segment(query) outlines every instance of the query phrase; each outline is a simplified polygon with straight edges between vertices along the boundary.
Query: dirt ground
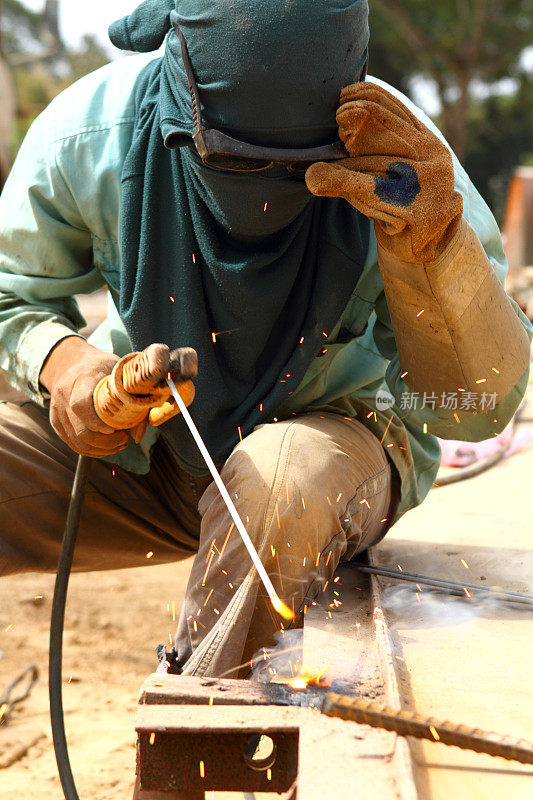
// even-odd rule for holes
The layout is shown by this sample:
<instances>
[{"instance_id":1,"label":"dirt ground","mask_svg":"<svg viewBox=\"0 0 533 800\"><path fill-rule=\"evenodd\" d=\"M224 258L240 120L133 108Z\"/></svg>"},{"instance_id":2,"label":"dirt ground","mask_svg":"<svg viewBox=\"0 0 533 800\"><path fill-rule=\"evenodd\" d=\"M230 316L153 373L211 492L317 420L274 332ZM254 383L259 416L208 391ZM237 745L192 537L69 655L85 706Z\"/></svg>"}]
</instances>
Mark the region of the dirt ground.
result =
<instances>
[{"instance_id":1,"label":"dirt ground","mask_svg":"<svg viewBox=\"0 0 533 800\"><path fill-rule=\"evenodd\" d=\"M64 707L72 765L81 800L129 800L132 794L135 763L134 715L139 687L158 664L154 649L159 642L168 642L175 629L172 610L180 609L189 569L188 563L74 576L70 583L64 642ZM0 691L29 664L37 664L40 677L29 698L14 711L7 724L0 727L0 800L8 800L29 794L39 800L58 800L62 799L53 752L49 722L47 674L49 622L54 576L29 574L3 580L0 589ZM26 754L16 752L31 745ZM1 770L13 757L14 764Z\"/></svg>"}]
</instances>

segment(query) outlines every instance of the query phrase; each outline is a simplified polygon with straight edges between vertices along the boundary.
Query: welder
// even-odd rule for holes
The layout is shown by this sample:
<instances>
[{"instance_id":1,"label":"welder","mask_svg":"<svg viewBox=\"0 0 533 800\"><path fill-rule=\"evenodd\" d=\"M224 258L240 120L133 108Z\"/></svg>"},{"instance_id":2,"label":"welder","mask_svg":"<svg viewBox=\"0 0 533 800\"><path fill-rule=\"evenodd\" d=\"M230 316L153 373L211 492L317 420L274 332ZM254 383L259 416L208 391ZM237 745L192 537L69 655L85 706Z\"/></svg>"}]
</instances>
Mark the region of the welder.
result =
<instances>
[{"instance_id":1,"label":"welder","mask_svg":"<svg viewBox=\"0 0 533 800\"><path fill-rule=\"evenodd\" d=\"M172 656L172 668L195 675L247 674L253 653L270 644L280 624L193 439L168 395L155 397L167 368L179 384L198 428L280 597L292 608L296 626L340 563L378 542L403 514L422 502L432 485L439 465L438 437L476 441L499 434L515 413L528 383L530 324L502 287L507 264L494 218L433 123L401 93L366 74L369 38L366 0L148 0L109 30L114 45L140 54L113 62L62 92L32 125L0 199L0 366L28 401L2 404L0 419L0 572L55 570L77 454L94 457L73 569L100 570L176 561L195 555ZM151 347L164 366L155 381L131 398L120 381L130 354ZM74 296L108 287L108 316L88 341L79 334L84 324ZM94 401L96 386L122 393L120 403Z\"/></svg>"}]
</instances>

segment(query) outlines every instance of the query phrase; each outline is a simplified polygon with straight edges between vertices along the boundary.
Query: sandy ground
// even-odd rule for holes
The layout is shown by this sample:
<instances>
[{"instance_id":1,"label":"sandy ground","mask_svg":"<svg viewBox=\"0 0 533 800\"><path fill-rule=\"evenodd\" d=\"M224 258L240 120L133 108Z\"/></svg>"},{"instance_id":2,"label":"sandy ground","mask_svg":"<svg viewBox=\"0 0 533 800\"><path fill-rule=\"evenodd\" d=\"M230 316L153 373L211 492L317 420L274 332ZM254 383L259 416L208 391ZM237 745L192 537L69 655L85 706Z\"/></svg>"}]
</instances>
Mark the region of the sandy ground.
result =
<instances>
[{"instance_id":1,"label":"sandy ground","mask_svg":"<svg viewBox=\"0 0 533 800\"><path fill-rule=\"evenodd\" d=\"M147 568L72 576L69 594L64 649L64 703L72 764L81 800L130 800L134 777L134 714L139 687L156 666L155 646L172 638L191 563L158 566L154 557ZM406 659L403 680L406 702L426 712L533 739L531 673L533 667L530 613L519 613L503 608L485 607L473 613L465 612L465 606L392 590L389 599L399 658ZM470 582L485 582L521 591L532 591L533 571L530 512L527 489L533 465L531 448L473 481L433 491L421 508L407 515L382 544L381 561L460 580L467 571ZM6 725L0 725L0 800L29 795L37 800L62 800L55 764L48 718L47 669L49 620L54 576L26 575L4 579L0 585L0 693L29 664L37 664L41 675L30 697L14 710ZM414 749L420 797L435 800L458 798L486 800L505 795L515 800L532 797L532 771L526 784L524 770L514 765L429 744Z\"/></svg>"},{"instance_id":2,"label":"sandy ground","mask_svg":"<svg viewBox=\"0 0 533 800\"><path fill-rule=\"evenodd\" d=\"M158 664L154 649L159 642L167 642L175 627L172 617L172 603L179 610L190 566L186 563L130 570L72 576L70 584L64 644L64 705L73 772L82 800L125 800L132 795L135 758L133 721L139 687ZM0 799L7 800L30 793L37 800L60 800L62 795L57 776L48 717L47 669L49 624L54 576L26 575L2 580L0 592L0 686L4 687L28 665L35 663L42 673L30 697L14 711L7 724L0 727L0 768L16 755L17 750L39 740L7 769L0 769Z\"/></svg>"}]
</instances>

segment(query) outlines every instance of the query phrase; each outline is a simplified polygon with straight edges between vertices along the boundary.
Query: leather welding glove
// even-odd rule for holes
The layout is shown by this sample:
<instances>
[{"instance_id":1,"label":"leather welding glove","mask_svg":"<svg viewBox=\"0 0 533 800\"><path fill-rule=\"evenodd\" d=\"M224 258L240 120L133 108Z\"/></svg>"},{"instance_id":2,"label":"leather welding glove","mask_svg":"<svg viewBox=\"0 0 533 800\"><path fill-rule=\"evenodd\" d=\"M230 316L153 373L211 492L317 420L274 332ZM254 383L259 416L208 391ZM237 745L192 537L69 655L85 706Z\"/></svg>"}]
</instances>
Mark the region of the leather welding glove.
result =
<instances>
[{"instance_id":1,"label":"leather welding glove","mask_svg":"<svg viewBox=\"0 0 533 800\"><path fill-rule=\"evenodd\" d=\"M359 83L344 88L337 114L339 133L351 157L334 163L315 163L306 171L306 182L312 194L344 198L366 216L373 219L377 241L378 261L405 384L413 392L441 393L480 390L500 398L507 396L527 369L529 360L529 339L476 234L462 216L462 198L454 189L453 158L445 145L392 94L373 83Z\"/></svg>"},{"instance_id":2,"label":"leather welding glove","mask_svg":"<svg viewBox=\"0 0 533 800\"><path fill-rule=\"evenodd\" d=\"M53 348L41 370L40 383L50 392L50 421L56 433L78 454L98 458L113 454L127 447L129 440L128 429L132 428L132 437L138 442L143 436L149 421L149 416L154 410L157 414L156 424L161 424L179 411L176 405L168 402L169 389L154 391L150 394L140 380L136 384L145 393L144 397L125 397L130 401L128 410L124 412L124 402L117 395L114 401L106 406L108 416L104 420L97 412L94 401L95 392L98 386L106 384L118 365L131 361L133 354L122 359L113 354L106 353L94 347L81 337L73 336L62 340ZM197 368L196 353L188 348L183 348L171 354L165 345L157 345L150 348L156 359L160 358L158 380L170 371L187 405L191 403L194 396L194 387L190 379L196 376ZM113 408L117 413L117 418L112 414ZM124 414L129 415L125 423Z\"/></svg>"},{"instance_id":3,"label":"leather welding glove","mask_svg":"<svg viewBox=\"0 0 533 800\"><path fill-rule=\"evenodd\" d=\"M342 91L337 116L340 136L351 158L331 163L318 162L310 166L306 173L306 184L314 195L344 198L366 216L374 220L376 236L380 247L403 262L416 263L434 261L444 250L458 229L462 216L462 197L455 191L452 157L446 146L392 94L375 84L364 82L348 86Z\"/></svg>"},{"instance_id":4,"label":"leather welding glove","mask_svg":"<svg viewBox=\"0 0 533 800\"><path fill-rule=\"evenodd\" d=\"M179 392L186 405L190 405L194 399L195 391L192 380L197 374L197 353L191 348L180 348L172 352L163 344L152 344L142 352L128 354L115 365L111 374L103 378L95 388L93 398L95 409L101 420L114 429L121 430L129 429L135 441L139 442L145 432L148 424L158 427L179 413L179 409L172 396L166 381L167 374L175 381Z\"/></svg>"}]
</instances>

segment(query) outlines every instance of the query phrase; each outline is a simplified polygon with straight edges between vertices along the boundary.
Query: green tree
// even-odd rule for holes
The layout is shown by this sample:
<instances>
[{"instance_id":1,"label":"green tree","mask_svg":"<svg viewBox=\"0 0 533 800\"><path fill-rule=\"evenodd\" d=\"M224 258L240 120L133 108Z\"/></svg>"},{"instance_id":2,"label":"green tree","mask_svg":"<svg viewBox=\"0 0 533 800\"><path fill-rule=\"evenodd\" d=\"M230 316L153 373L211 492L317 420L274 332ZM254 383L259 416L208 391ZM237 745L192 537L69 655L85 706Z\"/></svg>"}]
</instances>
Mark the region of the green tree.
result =
<instances>
[{"instance_id":1,"label":"green tree","mask_svg":"<svg viewBox=\"0 0 533 800\"><path fill-rule=\"evenodd\" d=\"M29 9L19 0L0 0L0 55L9 61L12 56L40 48L41 40L42 14Z\"/></svg>"},{"instance_id":2,"label":"green tree","mask_svg":"<svg viewBox=\"0 0 533 800\"><path fill-rule=\"evenodd\" d=\"M477 80L489 85L517 72L519 58L522 52L533 40L533 0L449 0L443 3L432 0L372 0L371 26L374 51L370 51L374 73L405 89L413 76L421 75L434 80L442 107L441 128L460 159L464 155L467 142L472 81Z\"/></svg>"},{"instance_id":3,"label":"green tree","mask_svg":"<svg viewBox=\"0 0 533 800\"><path fill-rule=\"evenodd\" d=\"M518 164L533 166L533 78L530 74L523 72L518 76L518 88L515 94L495 95L473 105L471 112L469 126L469 137L465 151L464 163L467 170L472 177L478 189L487 201L498 220L502 222L508 184L515 168Z\"/></svg>"},{"instance_id":4,"label":"green tree","mask_svg":"<svg viewBox=\"0 0 533 800\"><path fill-rule=\"evenodd\" d=\"M68 66L67 81L68 84L101 67L109 62L109 58L104 48L94 36L90 34L85 34L82 38L81 42L77 50L69 50L66 56L66 62Z\"/></svg>"},{"instance_id":5,"label":"green tree","mask_svg":"<svg viewBox=\"0 0 533 800\"><path fill-rule=\"evenodd\" d=\"M28 9L21 0L0 0L0 190L9 166L9 154L14 155L30 124L37 115L61 90L79 78L108 62L106 51L93 36L85 35L77 49L67 48L62 41L59 26L59 0L43 0L42 10L38 12Z\"/></svg>"}]
</instances>

